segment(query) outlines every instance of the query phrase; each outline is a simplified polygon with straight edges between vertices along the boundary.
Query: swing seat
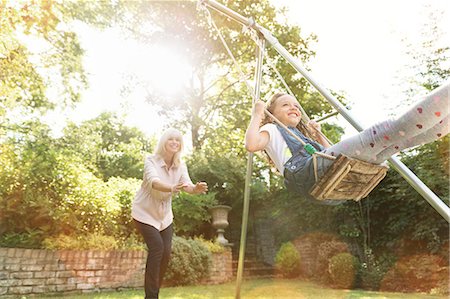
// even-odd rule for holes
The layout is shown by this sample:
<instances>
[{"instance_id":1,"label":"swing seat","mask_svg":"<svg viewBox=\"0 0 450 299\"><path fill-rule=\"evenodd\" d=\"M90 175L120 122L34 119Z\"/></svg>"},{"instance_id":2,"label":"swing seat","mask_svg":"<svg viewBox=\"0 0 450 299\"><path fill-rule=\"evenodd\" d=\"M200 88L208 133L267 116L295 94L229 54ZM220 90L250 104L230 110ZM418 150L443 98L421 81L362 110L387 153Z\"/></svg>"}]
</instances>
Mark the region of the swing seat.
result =
<instances>
[{"instance_id":1,"label":"swing seat","mask_svg":"<svg viewBox=\"0 0 450 299\"><path fill-rule=\"evenodd\" d=\"M388 167L383 165L377 165L351 158L344 155L340 154L326 172L314 185L310 191L311 195L318 200L351 200L358 201L367 196L378 184L385 176L388 169Z\"/></svg>"}]
</instances>

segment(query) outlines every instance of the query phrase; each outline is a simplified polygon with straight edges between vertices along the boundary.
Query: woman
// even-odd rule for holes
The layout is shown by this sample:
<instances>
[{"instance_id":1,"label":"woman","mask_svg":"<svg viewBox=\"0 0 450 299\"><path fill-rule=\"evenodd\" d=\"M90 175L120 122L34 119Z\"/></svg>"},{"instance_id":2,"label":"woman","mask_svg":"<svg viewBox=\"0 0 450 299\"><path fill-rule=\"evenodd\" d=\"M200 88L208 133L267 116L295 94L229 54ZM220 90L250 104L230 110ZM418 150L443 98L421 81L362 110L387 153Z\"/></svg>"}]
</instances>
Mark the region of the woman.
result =
<instances>
[{"instance_id":1,"label":"woman","mask_svg":"<svg viewBox=\"0 0 450 299\"><path fill-rule=\"evenodd\" d=\"M320 127L317 123L311 122L305 127L300 121L302 117L299 105L295 98L289 95L280 93L274 95L267 104L267 110L305 142L314 146L317 150L332 156L337 156L342 153L350 157L375 164L383 163L392 155L404 149L434 141L448 134L450 129L449 122L449 98L450 80L440 87L432 91L397 119L388 119L372 126L357 134L334 145L330 145L320 133ZM251 152L265 150L280 172L284 176L286 186L289 190L301 194L306 198L314 200L308 193L315 181L311 155L304 150L303 145L270 119L265 118L263 101L258 101L254 107L251 120L246 133L246 149ZM318 176L321 177L333 161L321 158L318 161ZM319 201L325 204L336 204L340 201Z\"/></svg>"},{"instance_id":2,"label":"woman","mask_svg":"<svg viewBox=\"0 0 450 299\"><path fill-rule=\"evenodd\" d=\"M133 201L131 214L138 230L142 234L148 249L148 253L145 274L145 298L158 298L159 290L170 258L173 228L172 196L180 191L184 191L193 194L202 194L207 192L207 186L205 182L192 183L186 165L181 160L181 155L183 148L182 134L177 129L168 129L161 137L153 155L149 156L145 159L143 182Z\"/></svg>"}]
</instances>

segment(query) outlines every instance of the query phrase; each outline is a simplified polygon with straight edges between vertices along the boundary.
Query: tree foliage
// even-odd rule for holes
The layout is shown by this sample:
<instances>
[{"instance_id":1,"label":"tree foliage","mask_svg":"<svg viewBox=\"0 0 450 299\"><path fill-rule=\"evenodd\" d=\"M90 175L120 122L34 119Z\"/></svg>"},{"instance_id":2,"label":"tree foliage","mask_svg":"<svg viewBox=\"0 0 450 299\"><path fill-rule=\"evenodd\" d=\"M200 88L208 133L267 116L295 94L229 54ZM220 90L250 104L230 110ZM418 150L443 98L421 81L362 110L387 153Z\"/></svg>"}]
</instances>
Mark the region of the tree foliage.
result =
<instances>
[{"instance_id":1,"label":"tree foliage","mask_svg":"<svg viewBox=\"0 0 450 299\"><path fill-rule=\"evenodd\" d=\"M190 131L194 149L200 149L210 140L218 140L224 131L229 135L238 134L242 137L242 132L248 122L251 105L251 93L241 81L240 75L208 21L208 13L198 10L195 3L185 2L149 2L136 4L134 20L150 20L142 23L131 22L129 26L134 28L133 33L144 40L155 43L177 45L193 67L193 79L182 95L175 95L184 99L183 101L161 100L161 96L154 92L149 94L149 101L160 107L160 113L168 117L175 115L177 125ZM297 58L306 63L314 56L314 52L308 46L316 40L314 35L303 37L300 28L283 21L284 11L278 11L268 0L262 1L248 0L244 1L224 1L224 5L247 16L253 16L258 23L272 31L282 44ZM248 81L252 76L255 63L255 44L249 35L241 33L242 28L234 22L212 11L212 16L220 29L246 76ZM280 71L309 114L320 115L329 112L330 108L318 94L284 61L271 49L268 53L269 59ZM281 87L281 82L277 81L272 70L266 67L262 88L263 94L270 94ZM152 25L153 30L145 30Z\"/></svg>"},{"instance_id":2,"label":"tree foliage","mask_svg":"<svg viewBox=\"0 0 450 299\"><path fill-rule=\"evenodd\" d=\"M83 159L93 172L95 174L106 181L111 177L134 178L142 178L143 164L143 153L149 153L151 149L155 144L156 140L150 140L140 131L136 128L124 125L124 120L115 114L106 112L93 119L85 121L78 126L71 122L64 130L64 136L61 142L67 144L71 144L70 150L72 154L78 156ZM79 140L84 140L80 144Z\"/></svg>"}]
</instances>

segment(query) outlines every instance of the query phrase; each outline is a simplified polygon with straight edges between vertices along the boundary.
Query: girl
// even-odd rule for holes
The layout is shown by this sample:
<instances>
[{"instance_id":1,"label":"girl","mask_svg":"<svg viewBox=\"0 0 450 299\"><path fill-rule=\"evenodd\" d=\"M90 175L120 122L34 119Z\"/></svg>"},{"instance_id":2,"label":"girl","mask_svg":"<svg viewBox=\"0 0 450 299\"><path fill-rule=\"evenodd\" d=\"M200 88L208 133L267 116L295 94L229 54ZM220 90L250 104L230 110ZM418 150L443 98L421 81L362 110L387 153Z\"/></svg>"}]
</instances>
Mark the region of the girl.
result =
<instances>
[{"instance_id":1,"label":"girl","mask_svg":"<svg viewBox=\"0 0 450 299\"><path fill-rule=\"evenodd\" d=\"M450 86L450 80L442 86L434 90L423 99L396 120L387 120L369 127L356 135L331 146L320 132L320 125L312 121L305 126L300 122L301 118L300 107L295 98L287 94L277 93L267 102L267 110L305 142L313 145L317 150L329 155L337 156L341 153L350 157L375 164L379 164L385 161L394 154L404 149L433 141L449 133L449 105L448 94ZM264 118L264 102L258 100L254 106L250 123L247 130L245 142L247 150L251 152L265 150L280 173L284 176L286 186L289 190L300 194L307 198L319 202L311 197L308 192L315 182L312 158L306 151L301 143L293 137L280 126L275 124L268 118ZM318 177L322 176L334 161L318 157L317 162ZM326 204L337 204L341 201L331 201L319 201Z\"/></svg>"},{"instance_id":2,"label":"girl","mask_svg":"<svg viewBox=\"0 0 450 299\"><path fill-rule=\"evenodd\" d=\"M201 194L207 192L207 184L204 182L193 184L189 176L187 168L180 158L183 147L183 141L181 133L175 129L169 129L164 132L159 141L156 150L154 154L146 158L144 168L144 173L142 185L136 195L132 205L132 216L138 230L142 235L148 248L148 253L145 272L145 298L158 298L160 286L168 264L171 251L173 214L172 211L172 195L182 191L195 194Z\"/></svg>"}]
</instances>

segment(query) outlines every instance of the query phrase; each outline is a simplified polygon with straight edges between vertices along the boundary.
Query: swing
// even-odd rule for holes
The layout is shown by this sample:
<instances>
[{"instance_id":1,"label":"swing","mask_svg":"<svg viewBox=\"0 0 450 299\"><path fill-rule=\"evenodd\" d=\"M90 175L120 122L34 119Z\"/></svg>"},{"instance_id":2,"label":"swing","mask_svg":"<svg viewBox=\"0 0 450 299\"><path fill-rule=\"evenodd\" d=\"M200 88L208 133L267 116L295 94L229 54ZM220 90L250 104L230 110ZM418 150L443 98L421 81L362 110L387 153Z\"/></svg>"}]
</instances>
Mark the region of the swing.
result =
<instances>
[{"instance_id":1,"label":"swing","mask_svg":"<svg viewBox=\"0 0 450 299\"><path fill-rule=\"evenodd\" d=\"M342 154L336 157L319 152L311 145L306 143L292 132L265 108L265 113L303 145L306 151L312 155L313 159L314 172L316 182L309 192L312 197L318 200L351 200L358 201L367 196L385 176L388 169L386 166L372 164L367 162L354 159L346 156ZM241 78L250 90L254 89L249 85L243 72L220 31L207 9L205 9L210 25L215 28L221 41L230 57L233 61L239 73ZM322 177L318 179L317 170L317 156L331 160L335 160ZM274 65L267 59L266 59L279 78L291 95L295 97L284 79ZM308 121L309 118L305 111L301 108L302 113ZM263 57L268 54L263 50ZM255 37L255 42L259 39Z\"/></svg>"},{"instance_id":2,"label":"swing","mask_svg":"<svg viewBox=\"0 0 450 299\"><path fill-rule=\"evenodd\" d=\"M378 184L386 175L388 167L381 165L377 165L351 158L344 155L340 154L322 177L313 186L309 192L312 196L318 200L340 200L353 199L354 201L358 201L367 196Z\"/></svg>"},{"instance_id":3,"label":"swing","mask_svg":"<svg viewBox=\"0 0 450 299\"><path fill-rule=\"evenodd\" d=\"M368 195L386 175L388 168L387 166L374 164L352 158L342 154L336 157L319 152L310 144L305 143L301 138L294 134L282 123L274 116L269 111L265 110L266 114L304 146L305 150L313 156L313 164L315 179L316 183L311 188L308 193L314 198L318 200L351 200L358 201L368 196ZM334 160L333 164L327 169L323 176L319 178L317 172L317 156L327 159Z\"/></svg>"}]
</instances>

